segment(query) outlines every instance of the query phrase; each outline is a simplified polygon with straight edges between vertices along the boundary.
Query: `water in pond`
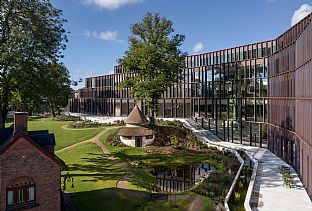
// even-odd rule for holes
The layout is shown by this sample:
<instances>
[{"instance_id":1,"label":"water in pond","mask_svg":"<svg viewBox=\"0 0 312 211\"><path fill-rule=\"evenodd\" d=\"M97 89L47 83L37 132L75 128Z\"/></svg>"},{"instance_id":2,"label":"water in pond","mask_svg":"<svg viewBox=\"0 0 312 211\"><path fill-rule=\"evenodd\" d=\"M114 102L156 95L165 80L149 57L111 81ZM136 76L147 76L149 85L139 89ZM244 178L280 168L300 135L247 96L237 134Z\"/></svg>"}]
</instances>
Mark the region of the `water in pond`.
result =
<instances>
[{"instance_id":1,"label":"water in pond","mask_svg":"<svg viewBox=\"0 0 312 211\"><path fill-rule=\"evenodd\" d=\"M166 166L154 168L154 175L156 176L157 184L160 192L169 192L171 193L185 191L191 189L196 183L200 182L209 176L210 173L216 170L215 167L205 163L202 163L194 165L187 165L176 167L172 167L170 168Z\"/></svg>"}]
</instances>

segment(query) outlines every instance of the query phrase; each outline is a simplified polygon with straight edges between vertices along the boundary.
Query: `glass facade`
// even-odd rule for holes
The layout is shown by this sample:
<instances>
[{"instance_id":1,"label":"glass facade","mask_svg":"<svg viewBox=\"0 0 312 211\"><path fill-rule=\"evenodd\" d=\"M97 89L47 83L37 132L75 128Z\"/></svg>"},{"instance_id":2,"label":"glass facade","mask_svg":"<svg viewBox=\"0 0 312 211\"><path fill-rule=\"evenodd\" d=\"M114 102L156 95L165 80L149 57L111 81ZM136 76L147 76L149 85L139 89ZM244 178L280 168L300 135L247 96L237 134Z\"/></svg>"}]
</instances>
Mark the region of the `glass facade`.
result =
<instances>
[{"instance_id":1,"label":"glass facade","mask_svg":"<svg viewBox=\"0 0 312 211\"><path fill-rule=\"evenodd\" d=\"M312 170L309 166L312 162L312 156L306 156L312 153L312 131L311 127L312 111L312 68L311 63L312 53L311 14L276 39L258 43L231 48L223 50L188 56L186 60L186 67L183 73L183 80L168 87L159 101L158 117L170 118L179 117L183 118L194 117L207 129L211 131L224 141L239 143L262 147L266 147L294 167L302 176L304 183L312 195L312 174ZM127 89L119 89L119 83L126 77L131 77L134 73L127 74L122 66L116 66L113 74L89 78L85 79L85 88L78 90L74 98L69 99L69 111L72 112L104 115L127 116L134 105L134 100ZM149 110L142 100L142 111L149 116Z\"/></svg>"}]
</instances>

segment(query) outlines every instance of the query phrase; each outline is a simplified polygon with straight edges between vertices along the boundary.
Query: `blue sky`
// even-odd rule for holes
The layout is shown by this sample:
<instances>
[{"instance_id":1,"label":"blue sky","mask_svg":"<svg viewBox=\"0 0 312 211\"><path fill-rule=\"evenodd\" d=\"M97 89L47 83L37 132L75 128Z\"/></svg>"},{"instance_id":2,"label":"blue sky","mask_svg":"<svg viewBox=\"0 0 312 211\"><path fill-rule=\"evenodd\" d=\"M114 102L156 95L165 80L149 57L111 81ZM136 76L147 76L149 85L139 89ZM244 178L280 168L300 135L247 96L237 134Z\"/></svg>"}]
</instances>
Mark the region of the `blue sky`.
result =
<instances>
[{"instance_id":1,"label":"blue sky","mask_svg":"<svg viewBox=\"0 0 312 211\"><path fill-rule=\"evenodd\" d=\"M195 54L237 46L275 38L289 28L293 21L298 20L312 10L312 0L306 0L191 0L70 0L52 0L53 5L63 11L63 17L69 21L65 25L65 29L70 32L68 42L63 61L69 70L73 80L87 77L107 74L113 71L113 67L117 64L116 59L120 58L128 47L127 39L130 34L129 26L141 20L146 12L156 12L172 21L175 32L187 36L181 49L189 54ZM83 81L78 87L85 86Z\"/></svg>"}]
</instances>

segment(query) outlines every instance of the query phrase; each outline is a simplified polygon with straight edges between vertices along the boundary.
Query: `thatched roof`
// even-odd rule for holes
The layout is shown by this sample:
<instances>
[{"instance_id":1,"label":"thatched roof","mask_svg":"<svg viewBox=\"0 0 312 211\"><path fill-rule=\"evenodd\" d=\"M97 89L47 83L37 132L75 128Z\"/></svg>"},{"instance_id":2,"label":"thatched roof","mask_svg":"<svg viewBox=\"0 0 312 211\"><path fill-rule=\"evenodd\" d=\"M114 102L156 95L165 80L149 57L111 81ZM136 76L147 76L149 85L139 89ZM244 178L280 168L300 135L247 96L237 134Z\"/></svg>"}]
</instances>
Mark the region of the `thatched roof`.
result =
<instances>
[{"instance_id":1,"label":"thatched roof","mask_svg":"<svg viewBox=\"0 0 312 211\"><path fill-rule=\"evenodd\" d=\"M144 127L125 127L121 129L120 129L117 135L122 136L141 136L154 135L154 131L152 129Z\"/></svg>"},{"instance_id":2,"label":"thatched roof","mask_svg":"<svg viewBox=\"0 0 312 211\"><path fill-rule=\"evenodd\" d=\"M149 123L145 116L144 115L141 111L136 105L128 116L125 121L126 124L143 125L145 125Z\"/></svg>"}]
</instances>

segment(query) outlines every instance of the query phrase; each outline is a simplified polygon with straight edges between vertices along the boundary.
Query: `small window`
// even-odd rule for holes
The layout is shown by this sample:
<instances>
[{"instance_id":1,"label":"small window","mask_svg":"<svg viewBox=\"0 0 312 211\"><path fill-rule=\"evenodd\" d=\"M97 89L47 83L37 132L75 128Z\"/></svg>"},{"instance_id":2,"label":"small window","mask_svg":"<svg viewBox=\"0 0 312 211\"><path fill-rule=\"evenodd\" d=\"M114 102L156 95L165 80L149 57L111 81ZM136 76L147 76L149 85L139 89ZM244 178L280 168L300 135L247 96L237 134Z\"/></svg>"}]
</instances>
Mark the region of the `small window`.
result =
<instances>
[{"instance_id":1,"label":"small window","mask_svg":"<svg viewBox=\"0 0 312 211\"><path fill-rule=\"evenodd\" d=\"M123 136L123 138L127 140L131 140L132 138L132 136Z\"/></svg>"},{"instance_id":2,"label":"small window","mask_svg":"<svg viewBox=\"0 0 312 211\"><path fill-rule=\"evenodd\" d=\"M152 139L153 137L153 135L148 135L147 134L146 139Z\"/></svg>"},{"instance_id":3,"label":"small window","mask_svg":"<svg viewBox=\"0 0 312 211\"><path fill-rule=\"evenodd\" d=\"M12 191L8 191L7 194L7 204L10 205L14 204L14 192Z\"/></svg>"},{"instance_id":4,"label":"small window","mask_svg":"<svg viewBox=\"0 0 312 211\"><path fill-rule=\"evenodd\" d=\"M35 201L35 187L33 186L25 186L21 187L16 187L8 189L7 190L7 205L9 206L13 206L22 204L28 202Z\"/></svg>"}]
</instances>

